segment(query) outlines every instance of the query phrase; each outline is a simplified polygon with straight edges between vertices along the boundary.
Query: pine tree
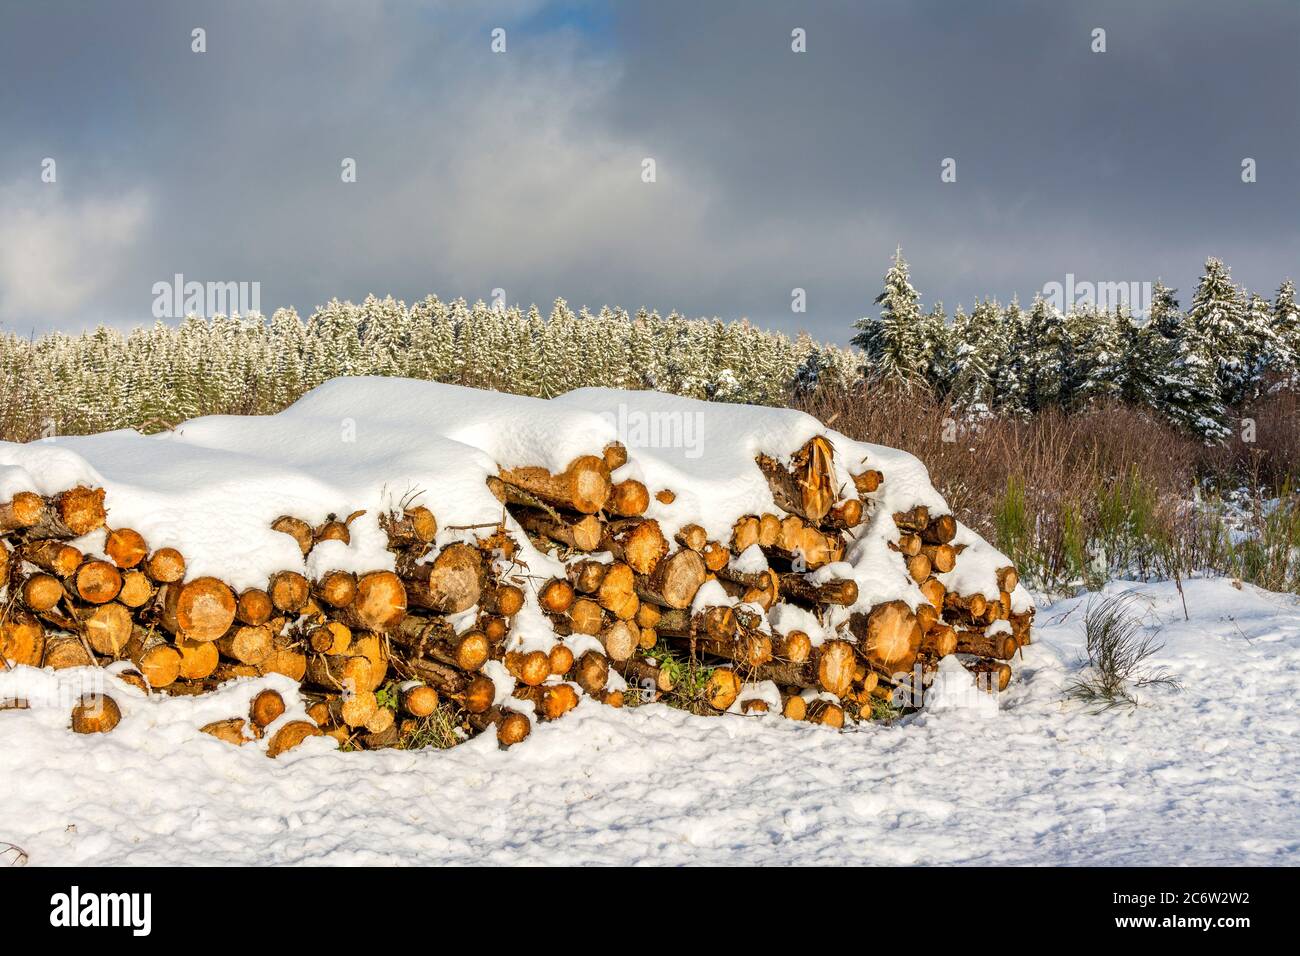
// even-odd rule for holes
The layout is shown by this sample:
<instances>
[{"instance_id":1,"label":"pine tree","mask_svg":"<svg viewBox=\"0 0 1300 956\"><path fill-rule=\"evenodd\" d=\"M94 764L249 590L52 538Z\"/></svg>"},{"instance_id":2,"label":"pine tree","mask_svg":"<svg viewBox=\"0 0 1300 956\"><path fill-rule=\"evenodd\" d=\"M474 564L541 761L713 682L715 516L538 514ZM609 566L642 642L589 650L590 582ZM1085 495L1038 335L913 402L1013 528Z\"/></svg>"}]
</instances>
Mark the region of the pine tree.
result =
<instances>
[{"instance_id":1,"label":"pine tree","mask_svg":"<svg viewBox=\"0 0 1300 956\"><path fill-rule=\"evenodd\" d=\"M898 381L910 385L924 378L927 364L921 330L921 313L919 305L919 295L910 282L908 266L899 248L893 260L893 264L884 277L884 289L874 302L882 307L880 317L864 317L854 325L859 331L851 343L863 350L865 362L865 373L869 378Z\"/></svg>"},{"instance_id":2,"label":"pine tree","mask_svg":"<svg viewBox=\"0 0 1300 956\"><path fill-rule=\"evenodd\" d=\"M953 339L955 344L954 352L952 393L959 404L973 410L989 410L994 400L992 377L999 347L1000 308L995 300L983 300L977 304L970 314L966 315L959 305L954 317Z\"/></svg>"},{"instance_id":3,"label":"pine tree","mask_svg":"<svg viewBox=\"0 0 1300 956\"><path fill-rule=\"evenodd\" d=\"M1115 319L1117 356L1113 367L1116 375L1116 396L1129 406L1150 407L1154 406L1158 389L1158 365L1154 359L1153 338L1158 336L1148 324L1139 324L1133 317L1127 307L1121 306L1116 313Z\"/></svg>"},{"instance_id":4,"label":"pine tree","mask_svg":"<svg viewBox=\"0 0 1300 956\"><path fill-rule=\"evenodd\" d=\"M985 346L986 352L991 358L990 386L994 405L1013 413L1024 412L1022 401L1024 368L1021 355L1017 354L1016 343L1023 338L1025 317L1016 296L1001 313L992 332L992 336Z\"/></svg>"},{"instance_id":5,"label":"pine tree","mask_svg":"<svg viewBox=\"0 0 1300 956\"><path fill-rule=\"evenodd\" d=\"M1236 405L1245 397L1251 383L1251 373L1249 369L1251 341L1246 329L1245 310L1239 290L1231 281L1230 271L1219 259L1211 257L1205 262L1205 272L1194 296L1184 326L1185 354L1195 353L1201 361L1209 361L1214 369L1214 381L1220 403L1226 406Z\"/></svg>"},{"instance_id":6,"label":"pine tree","mask_svg":"<svg viewBox=\"0 0 1300 956\"><path fill-rule=\"evenodd\" d=\"M1030 414L1035 414L1057 401L1058 385L1058 340L1062 332L1063 320L1057 310L1040 296L1036 296L1031 308L1013 330L1017 336L1012 344L1012 352L1018 366L1017 373L1020 389L1017 405Z\"/></svg>"},{"instance_id":7,"label":"pine tree","mask_svg":"<svg viewBox=\"0 0 1300 956\"><path fill-rule=\"evenodd\" d=\"M1272 328L1276 344L1274 373L1282 380L1296 384L1300 374L1300 310L1295 299L1295 287L1290 279L1285 279L1279 288L1274 301L1272 312Z\"/></svg>"},{"instance_id":8,"label":"pine tree","mask_svg":"<svg viewBox=\"0 0 1300 956\"><path fill-rule=\"evenodd\" d=\"M936 302L933 308L923 316L920 326L921 347L924 358L924 377L931 390L938 395L947 394L951 388L955 355L952 330L949 326L942 302Z\"/></svg>"},{"instance_id":9,"label":"pine tree","mask_svg":"<svg viewBox=\"0 0 1300 956\"><path fill-rule=\"evenodd\" d=\"M1267 300L1258 294L1250 294L1245 310L1243 323L1245 379L1243 383L1241 400L1248 401L1258 398L1269 371L1280 364L1282 348L1274 331L1271 308Z\"/></svg>"}]
</instances>

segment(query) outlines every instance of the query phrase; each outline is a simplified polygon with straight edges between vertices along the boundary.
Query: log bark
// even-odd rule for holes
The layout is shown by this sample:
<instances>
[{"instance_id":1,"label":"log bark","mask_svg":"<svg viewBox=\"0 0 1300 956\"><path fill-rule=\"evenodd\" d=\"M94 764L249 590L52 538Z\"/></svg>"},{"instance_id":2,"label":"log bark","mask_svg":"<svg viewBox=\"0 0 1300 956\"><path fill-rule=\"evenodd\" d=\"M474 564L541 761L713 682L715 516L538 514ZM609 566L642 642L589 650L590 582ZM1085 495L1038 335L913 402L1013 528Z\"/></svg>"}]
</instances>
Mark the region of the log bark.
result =
<instances>
[{"instance_id":1,"label":"log bark","mask_svg":"<svg viewBox=\"0 0 1300 956\"><path fill-rule=\"evenodd\" d=\"M83 561L83 555L80 550L57 540L29 541L21 547L20 552L22 559L57 577L66 578L74 574Z\"/></svg>"},{"instance_id":2,"label":"log bark","mask_svg":"<svg viewBox=\"0 0 1300 956\"><path fill-rule=\"evenodd\" d=\"M919 535L929 526L930 517L928 508L923 505L916 505L911 510L894 513L893 517L895 524L900 530Z\"/></svg>"},{"instance_id":3,"label":"log bark","mask_svg":"<svg viewBox=\"0 0 1300 956\"><path fill-rule=\"evenodd\" d=\"M390 636L394 641L405 646L410 654L425 657L466 672L475 672L481 669L490 656L490 642L483 632L476 630L467 631L463 634L457 634L451 623L441 618L407 616Z\"/></svg>"},{"instance_id":4,"label":"log bark","mask_svg":"<svg viewBox=\"0 0 1300 956\"><path fill-rule=\"evenodd\" d=\"M594 514L603 509L611 493L610 470L604 459L593 456L581 456L572 461L562 473L553 474L541 467L525 467L502 470L499 477L504 482L553 505L562 507L584 514Z\"/></svg>"},{"instance_id":5,"label":"log bark","mask_svg":"<svg viewBox=\"0 0 1300 956\"><path fill-rule=\"evenodd\" d=\"M957 523L953 514L934 516L920 533L924 543L931 545L948 545L956 535Z\"/></svg>"},{"instance_id":6,"label":"log bark","mask_svg":"<svg viewBox=\"0 0 1300 956\"><path fill-rule=\"evenodd\" d=\"M1006 689L1012 676L1012 667L1000 661L985 660L963 661L963 666L976 677L976 683L979 688L991 693L995 688L1000 693Z\"/></svg>"},{"instance_id":7,"label":"log bark","mask_svg":"<svg viewBox=\"0 0 1300 956\"><path fill-rule=\"evenodd\" d=\"M1004 660L1011 660L1020 645L1013 634L1001 634L987 635L979 631L957 630L956 652Z\"/></svg>"},{"instance_id":8,"label":"log bark","mask_svg":"<svg viewBox=\"0 0 1300 956\"><path fill-rule=\"evenodd\" d=\"M834 484L833 449L829 441L821 436L815 436L792 456L789 469L770 456L760 454L756 461L767 480L775 502L782 510L799 516L815 524L820 523L834 504L837 496Z\"/></svg>"},{"instance_id":9,"label":"log bark","mask_svg":"<svg viewBox=\"0 0 1300 956\"><path fill-rule=\"evenodd\" d=\"M467 674L437 662L421 659L403 660L403 665L413 677L434 688L443 697L453 700L469 713L483 713L492 706L496 691L494 682L480 674Z\"/></svg>"},{"instance_id":10,"label":"log bark","mask_svg":"<svg viewBox=\"0 0 1300 956\"><path fill-rule=\"evenodd\" d=\"M618 559L630 566L636 574L647 575L653 573L659 563L668 554L668 544L656 520L632 518L606 524L600 543L601 549L609 551Z\"/></svg>"},{"instance_id":11,"label":"log bark","mask_svg":"<svg viewBox=\"0 0 1300 956\"><path fill-rule=\"evenodd\" d=\"M152 688L157 689L168 687L180 677L181 654L157 632L137 627L133 631L132 637L125 650L125 656L130 659Z\"/></svg>"},{"instance_id":12,"label":"log bark","mask_svg":"<svg viewBox=\"0 0 1300 956\"><path fill-rule=\"evenodd\" d=\"M307 522L292 516L286 515L278 518L271 525L272 530L287 534L295 540L304 556L308 555L314 544L313 527Z\"/></svg>"},{"instance_id":13,"label":"log bark","mask_svg":"<svg viewBox=\"0 0 1300 956\"><path fill-rule=\"evenodd\" d=\"M77 487L53 496L47 500L38 520L25 528L25 534L29 539L48 538L76 538L103 527L106 516L104 505L105 490Z\"/></svg>"},{"instance_id":14,"label":"log bark","mask_svg":"<svg viewBox=\"0 0 1300 956\"><path fill-rule=\"evenodd\" d=\"M641 599L669 608L688 608L700 587L704 583L707 573L703 560L697 553L688 549L681 549L659 562L652 574L637 580L636 592Z\"/></svg>"},{"instance_id":15,"label":"log bark","mask_svg":"<svg viewBox=\"0 0 1300 956\"><path fill-rule=\"evenodd\" d=\"M16 531L22 531L39 523L44 515L45 501L41 496L32 492L19 492L8 501L0 503L0 533L8 533Z\"/></svg>"},{"instance_id":16,"label":"log bark","mask_svg":"<svg viewBox=\"0 0 1300 956\"><path fill-rule=\"evenodd\" d=\"M568 520L552 516L540 511L528 509L518 509L513 516L525 530L534 535L549 539L570 549L581 551L596 551L599 547L604 525L593 515L587 515L579 519Z\"/></svg>"},{"instance_id":17,"label":"log bark","mask_svg":"<svg viewBox=\"0 0 1300 956\"><path fill-rule=\"evenodd\" d=\"M632 685L645 689L651 689L660 693L670 692L675 686L668 670L652 664L642 658L632 658L614 664L615 669Z\"/></svg>"},{"instance_id":18,"label":"log bark","mask_svg":"<svg viewBox=\"0 0 1300 956\"><path fill-rule=\"evenodd\" d=\"M713 606L696 613L688 609L663 609L655 626L656 633L677 637L698 637L725 642L734 640L738 629L737 618L732 608L725 606Z\"/></svg>"},{"instance_id":19,"label":"log bark","mask_svg":"<svg viewBox=\"0 0 1300 956\"><path fill-rule=\"evenodd\" d=\"M389 547L397 549L412 548L422 548L433 542L436 536L438 525L433 512L425 506L413 506L403 510L400 514L396 512L389 512L381 515L379 521L388 539Z\"/></svg>"},{"instance_id":20,"label":"log bark","mask_svg":"<svg viewBox=\"0 0 1300 956\"><path fill-rule=\"evenodd\" d=\"M812 584L803 575L786 573L779 576L779 587L781 595L787 598L814 604L826 604L842 606L851 606L858 600L858 585L853 579L837 579L820 584Z\"/></svg>"},{"instance_id":21,"label":"log bark","mask_svg":"<svg viewBox=\"0 0 1300 956\"><path fill-rule=\"evenodd\" d=\"M518 613L524 605L525 595L523 589L511 584L489 580L481 587L478 605L487 613L509 618Z\"/></svg>"}]
</instances>

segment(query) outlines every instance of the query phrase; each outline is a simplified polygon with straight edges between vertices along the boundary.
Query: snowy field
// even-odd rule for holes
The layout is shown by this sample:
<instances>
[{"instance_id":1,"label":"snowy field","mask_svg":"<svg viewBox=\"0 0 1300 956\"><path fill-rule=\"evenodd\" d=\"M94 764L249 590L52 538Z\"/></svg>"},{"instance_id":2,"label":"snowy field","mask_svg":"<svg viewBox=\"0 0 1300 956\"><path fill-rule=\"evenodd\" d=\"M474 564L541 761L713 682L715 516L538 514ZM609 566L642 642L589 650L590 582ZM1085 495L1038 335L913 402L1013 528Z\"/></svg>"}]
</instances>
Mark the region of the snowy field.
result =
<instances>
[{"instance_id":1,"label":"snowy field","mask_svg":"<svg viewBox=\"0 0 1300 956\"><path fill-rule=\"evenodd\" d=\"M66 710L0 711L0 839L25 848L32 864L737 864L1300 864L1300 711L1300 600L1219 579L1186 583L1187 622L1173 585L1139 586L1140 605L1166 645L1158 660L1185 684L1182 692L1159 688L1143 695L1143 706L1095 715L1063 695L1081 654L1083 600L1068 600L1040 611L1036 636L995 712L951 682L928 711L889 726L872 725L841 733L770 717L695 718L656 704L619 712L590 701L507 753L485 739L450 751L337 753L328 739L314 739L278 760L207 737L196 728L225 706L231 714L263 681L246 681L208 697L123 701L124 722L108 736L81 737L66 730ZM0 675L0 699L70 677L24 670Z\"/></svg>"}]
</instances>

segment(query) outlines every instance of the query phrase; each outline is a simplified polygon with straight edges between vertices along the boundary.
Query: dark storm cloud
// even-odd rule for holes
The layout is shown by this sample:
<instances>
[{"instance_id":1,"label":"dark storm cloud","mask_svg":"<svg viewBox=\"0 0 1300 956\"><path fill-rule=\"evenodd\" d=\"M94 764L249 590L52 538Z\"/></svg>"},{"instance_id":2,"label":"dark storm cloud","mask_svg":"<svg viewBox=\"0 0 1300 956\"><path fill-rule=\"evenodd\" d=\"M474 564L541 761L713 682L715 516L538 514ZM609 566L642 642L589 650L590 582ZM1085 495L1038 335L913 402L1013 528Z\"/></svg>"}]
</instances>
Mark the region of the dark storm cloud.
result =
<instances>
[{"instance_id":1,"label":"dark storm cloud","mask_svg":"<svg viewBox=\"0 0 1300 956\"><path fill-rule=\"evenodd\" d=\"M7 4L0 18L0 323L18 330L151 321L152 285L179 272L198 280L260 281L262 310L292 303L304 312L328 298L377 294L485 297L500 286L512 301L639 304L755 320L840 340L873 298L893 247L901 242L925 298L970 304L978 294L1028 298L1050 280L1128 281L1162 277L1188 295L1206 254L1226 258L1237 281L1266 292L1300 269L1296 214L1300 202L1299 7L1296 3L738 3L552 4L522 0L513 4L207 3ZM808 314L790 314L791 288L807 288ZM507 28L508 53L491 54L489 30ZM206 28L208 53L190 52L190 30ZM790 52L790 29L806 29L808 53ZM1241 183L1242 157L1258 161L1258 183ZM57 160L58 183L40 183L42 158ZM342 158L357 159L358 182L340 182ZM957 183L939 182L944 157L957 159ZM1107 53L1090 52L1092 28L1106 29ZM641 183L642 158L656 160L658 182Z\"/></svg>"}]
</instances>

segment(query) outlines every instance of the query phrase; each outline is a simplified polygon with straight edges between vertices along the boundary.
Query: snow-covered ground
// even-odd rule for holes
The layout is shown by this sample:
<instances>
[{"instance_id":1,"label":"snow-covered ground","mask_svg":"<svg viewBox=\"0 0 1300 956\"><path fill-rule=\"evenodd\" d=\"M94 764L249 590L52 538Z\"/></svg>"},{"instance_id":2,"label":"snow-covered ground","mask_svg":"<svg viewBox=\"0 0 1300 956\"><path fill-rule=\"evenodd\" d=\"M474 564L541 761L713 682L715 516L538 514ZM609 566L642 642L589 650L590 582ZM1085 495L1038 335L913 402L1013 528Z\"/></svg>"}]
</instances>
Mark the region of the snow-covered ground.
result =
<instances>
[{"instance_id":1,"label":"snow-covered ground","mask_svg":"<svg viewBox=\"0 0 1300 956\"><path fill-rule=\"evenodd\" d=\"M1300 710L1300 600L1219 579L1185 583L1189 622L1173 585L1111 586L1136 589L1150 622L1163 624L1161 663L1183 682L1184 690L1156 689L1142 695L1143 706L1096 714L1063 694L1082 652L1083 599L1067 600L1039 612L1037 632L996 712L976 705L945 680L944 705L889 726L873 725L842 733L771 717L695 718L659 705L616 711L590 701L507 753L482 740L449 751L337 753L328 739L315 739L276 761L199 734L199 723L237 713L257 682L246 682L209 697L124 701L124 722L107 736L74 736L58 707L0 712L0 839L25 848L32 864L431 863L1293 864L1300 863ZM44 678L29 670L0 674L0 699L74 677L66 671Z\"/></svg>"}]
</instances>

